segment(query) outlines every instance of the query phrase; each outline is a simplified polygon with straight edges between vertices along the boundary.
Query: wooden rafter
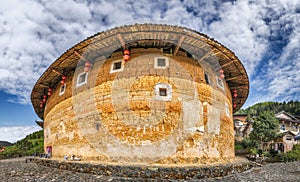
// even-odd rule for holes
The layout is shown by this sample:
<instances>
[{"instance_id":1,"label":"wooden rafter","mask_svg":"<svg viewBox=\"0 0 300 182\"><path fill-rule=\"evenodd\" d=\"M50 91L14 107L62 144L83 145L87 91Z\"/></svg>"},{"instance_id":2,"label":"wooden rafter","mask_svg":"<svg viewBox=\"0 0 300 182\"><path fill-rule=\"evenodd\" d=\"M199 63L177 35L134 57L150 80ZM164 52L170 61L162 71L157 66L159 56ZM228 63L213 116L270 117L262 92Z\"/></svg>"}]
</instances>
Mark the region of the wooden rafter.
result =
<instances>
[{"instance_id":1,"label":"wooden rafter","mask_svg":"<svg viewBox=\"0 0 300 182\"><path fill-rule=\"evenodd\" d=\"M181 44L182 44L184 40L184 36L181 36L178 41L177 45L174 51L174 54L173 54L175 57L178 51L181 46Z\"/></svg>"},{"instance_id":2,"label":"wooden rafter","mask_svg":"<svg viewBox=\"0 0 300 182\"><path fill-rule=\"evenodd\" d=\"M233 89L246 88L248 88L248 86L242 85L240 86L232 86L229 88Z\"/></svg>"},{"instance_id":3,"label":"wooden rafter","mask_svg":"<svg viewBox=\"0 0 300 182\"><path fill-rule=\"evenodd\" d=\"M209 51L203 56L201 58L198 62L201 62L209 55L214 51L214 48L213 48Z\"/></svg>"},{"instance_id":4,"label":"wooden rafter","mask_svg":"<svg viewBox=\"0 0 300 182\"><path fill-rule=\"evenodd\" d=\"M117 36L124 50L126 49L125 46L125 42L121 34L117 34Z\"/></svg>"},{"instance_id":5,"label":"wooden rafter","mask_svg":"<svg viewBox=\"0 0 300 182\"><path fill-rule=\"evenodd\" d=\"M234 80L242 76L243 75L237 75L239 76L235 76L230 78L226 78L226 81Z\"/></svg>"},{"instance_id":6,"label":"wooden rafter","mask_svg":"<svg viewBox=\"0 0 300 182\"><path fill-rule=\"evenodd\" d=\"M87 60L76 51L73 52L81 59L85 61Z\"/></svg>"},{"instance_id":7,"label":"wooden rafter","mask_svg":"<svg viewBox=\"0 0 300 182\"><path fill-rule=\"evenodd\" d=\"M63 74L55 69L52 69L52 73L53 72L59 75L61 75Z\"/></svg>"},{"instance_id":8,"label":"wooden rafter","mask_svg":"<svg viewBox=\"0 0 300 182\"><path fill-rule=\"evenodd\" d=\"M40 83L38 84L42 87L46 87L46 88L50 86L48 85L46 85L42 83Z\"/></svg>"},{"instance_id":9,"label":"wooden rafter","mask_svg":"<svg viewBox=\"0 0 300 182\"><path fill-rule=\"evenodd\" d=\"M232 60L222 65L222 69L223 68L233 63L235 59L233 60Z\"/></svg>"}]
</instances>

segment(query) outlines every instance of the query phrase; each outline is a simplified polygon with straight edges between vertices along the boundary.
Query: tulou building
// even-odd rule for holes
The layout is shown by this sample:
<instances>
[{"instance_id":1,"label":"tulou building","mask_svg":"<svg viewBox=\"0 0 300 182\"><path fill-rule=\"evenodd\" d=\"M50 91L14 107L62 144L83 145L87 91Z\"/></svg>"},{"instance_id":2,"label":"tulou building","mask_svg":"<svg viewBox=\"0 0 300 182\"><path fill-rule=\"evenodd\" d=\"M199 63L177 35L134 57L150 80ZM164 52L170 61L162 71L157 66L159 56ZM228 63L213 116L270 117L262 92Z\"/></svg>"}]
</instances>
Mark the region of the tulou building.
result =
<instances>
[{"instance_id":1,"label":"tulou building","mask_svg":"<svg viewBox=\"0 0 300 182\"><path fill-rule=\"evenodd\" d=\"M86 161L124 162L133 163L184 164L219 162L234 159L234 131L232 114L242 106L248 96L249 88L248 76L242 64L235 54L223 45L203 34L184 27L156 24L135 24L126 26L117 27L91 36L72 47L60 56L43 74L38 80L33 89L31 97L35 111L43 121L45 149L51 149L53 158L75 155Z\"/></svg>"}]
</instances>

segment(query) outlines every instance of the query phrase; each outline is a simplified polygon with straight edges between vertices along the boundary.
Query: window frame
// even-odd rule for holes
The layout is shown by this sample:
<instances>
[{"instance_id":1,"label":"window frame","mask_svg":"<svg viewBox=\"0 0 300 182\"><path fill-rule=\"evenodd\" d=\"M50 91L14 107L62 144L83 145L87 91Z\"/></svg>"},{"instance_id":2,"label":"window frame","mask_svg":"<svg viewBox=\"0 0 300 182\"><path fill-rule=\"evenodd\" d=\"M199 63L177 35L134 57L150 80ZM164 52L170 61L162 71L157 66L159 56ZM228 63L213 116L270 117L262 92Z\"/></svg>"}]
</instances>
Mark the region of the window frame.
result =
<instances>
[{"instance_id":1,"label":"window frame","mask_svg":"<svg viewBox=\"0 0 300 182\"><path fill-rule=\"evenodd\" d=\"M155 57L154 62L154 68L157 69L164 69L168 67L169 67L169 59L166 57ZM160 59L165 59L165 66L159 66L158 63L159 58Z\"/></svg>"},{"instance_id":2,"label":"window frame","mask_svg":"<svg viewBox=\"0 0 300 182\"><path fill-rule=\"evenodd\" d=\"M286 135L286 140L291 141L293 140L293 137L290 135Z\"/></svg>"},{"instance_id":3,"label":"window frame","mask_svg":"<svg viewBox=\"0 0 300 182\"><path fill-rule=\"evenodd\" d=\"M219 77L217 76L216 75L216 79L218 87L219 87L224 90L225 89L223 80Z\"/></svg>"},{"instance_id":4,"label":"window frame","mask_svg":"<svg viewBox=\"0 0 300 182\"><path fill-rule=\"evenodd\" d=\"M64 85L60 85L59 94L59 96L63 95L65 93L66 89L66 83L62 84ZM64 90L62 91L63 86L64 86Z\"/></svg>"},{"instance_id":5,"label":"window frame","mask_svg":"<svg viewBox=\"0 0 300 182\"><path fill-rule=\"evenodd\" d=\"M171 101L172 99L172 86L170 84L166 83L162 83L158 82L155 86L154 88L155 94L155 99L163 101ZM164 96L160 95L160 91L161 89L165 89L166 91L166 95Z\"/></svg>"},{"instance_id":6,"label":"window frame","mask_svg":"<svg viewBox=\"0 0 300 182\"><path fill-rule=\"evenodd\" d=\"M114 73L123 71L124 69L124 65L123 60L116 60L112 62L111 66L110 73ZM114 69L114 65L117 63L118 63L121 62L121 68L119 69Z\"/></svg>"},{"instance_id":7,"label":"window frame","mask_svg":"<svg viewBox=\"0 0 300 182\"><path fill-rule=\"evenodd\" d=\"M280 126L280 130L285 131L286 131L286 127L285 124L281 124Z\"/></svg>"},{"instance_id":8,"label":"window frame","mask_svg":"<svg viewBox=\"0 0 300 182\"><path fill-rule=\"evenodd\" d=\"M83 72L79 74L78 74L76 83L76 87L79 87L87 83L88 77L88 72ZM83 75L86 74L85 77L85 78L84 82L79 83L79 80L82 75Z\"/></svg>"},{"instance_id":9,"label":"window frame","mask_svg":"<svg viewBox=\"0 0 300 182\"><path fill-rule=\"evenodd\" d=\"M230 112L229 105L226 101L225 104L225 112L228 117L230 117Z\"/></svg>"}]
</instances>

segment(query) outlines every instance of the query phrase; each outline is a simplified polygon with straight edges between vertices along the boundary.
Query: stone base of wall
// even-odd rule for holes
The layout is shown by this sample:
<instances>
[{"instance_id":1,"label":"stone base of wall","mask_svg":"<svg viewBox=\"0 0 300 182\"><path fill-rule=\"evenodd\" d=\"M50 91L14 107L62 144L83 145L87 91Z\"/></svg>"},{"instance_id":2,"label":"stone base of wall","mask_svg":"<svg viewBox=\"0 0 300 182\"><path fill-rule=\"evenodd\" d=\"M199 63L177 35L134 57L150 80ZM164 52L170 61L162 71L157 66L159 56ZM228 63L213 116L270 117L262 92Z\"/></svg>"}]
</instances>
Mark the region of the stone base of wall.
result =
<instances>
[{"instance_id":1,"label":"stone base of wall","mask_svg":"<svg viewBox=\"0 0 300 182\"><path fill-rule=\"evenodd\" d=\"M251 169L255 165L244 158L237 158L234 162L230 163L223 164L190 166L185 165L179 166L155 165L132 165L110 164L99 164L78 162L68 161L61 161L49 159L31 158L30 161L44 166L58 168L64 170L93 174L98 175L111 176L122 177L152 179L192 179L213 178L220 177L233 174L242 172Z\"/></svg>"}]
</instances>

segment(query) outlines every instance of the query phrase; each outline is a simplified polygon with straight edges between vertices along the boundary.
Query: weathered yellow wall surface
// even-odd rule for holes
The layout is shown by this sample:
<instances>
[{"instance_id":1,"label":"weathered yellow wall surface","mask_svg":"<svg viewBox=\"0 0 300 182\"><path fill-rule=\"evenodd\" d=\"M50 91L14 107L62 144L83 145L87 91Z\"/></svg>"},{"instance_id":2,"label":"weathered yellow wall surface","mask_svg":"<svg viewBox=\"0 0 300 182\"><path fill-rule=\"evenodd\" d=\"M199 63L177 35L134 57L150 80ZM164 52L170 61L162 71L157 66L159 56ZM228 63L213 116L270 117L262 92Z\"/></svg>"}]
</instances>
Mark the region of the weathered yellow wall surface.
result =
<instances>
[{"instance_id":1,"label":"weathered yellow wall surface","mask_svg":"<svg viewBox=\"0 0 300 182\"><path fill-rule=\"evenodd\" d=\"M52 146L54 157L62 157L66 155L78 155L84 160L95 160L113 162L171 163L203 163L234 158L234 135L232 119L231 93L224 81L224 90L217 85L218 73L207 66L202 66L190 58L183 56L174 56L164 55L155 49L144 50L144 51L132 50L130 62L123 62L123 71L110 73L112 63L116 60L122 60L122 53L116 53L110 58L106 60L97 60L88 74L88 84L76 88L77 75L83 72L83 67L78 68L75 72L68 76L66 92L59 97L59 84L48 100L44 120L45 146ZM168 58L169 66L163 69L155 67L155 60L158 56ZM157 92L162 86L168 89L167 97L158 96ZM211 84L205 83L204 72L209 73Z\"/></svg>"}]
</instances>

